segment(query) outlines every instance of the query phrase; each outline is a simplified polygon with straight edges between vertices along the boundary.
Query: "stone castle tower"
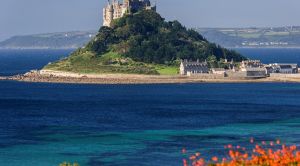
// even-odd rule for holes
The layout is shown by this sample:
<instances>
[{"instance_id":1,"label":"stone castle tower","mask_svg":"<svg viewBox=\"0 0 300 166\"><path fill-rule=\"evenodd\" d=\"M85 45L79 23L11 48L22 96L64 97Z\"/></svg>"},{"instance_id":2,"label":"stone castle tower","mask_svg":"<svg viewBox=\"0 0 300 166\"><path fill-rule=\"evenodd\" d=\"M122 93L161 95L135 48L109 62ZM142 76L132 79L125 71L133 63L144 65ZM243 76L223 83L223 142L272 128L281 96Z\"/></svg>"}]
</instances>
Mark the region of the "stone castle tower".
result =
<instances>
[{"instance_id":1,"label":"stone castle tower","mask_svg":"<svg viewBox=\"0 0 300 166\"><path fill-rule=\"evenodd\" d=\"M110 27L113 20L116 19L123 17L126 13L132 13L136 12L140 10L156 10L156 5L152 6L150 0L123 0L123 3L120 3L119 0L108 0L108 4L103 10L103 26L105 26Z\"/></svg>"}]
</instances>

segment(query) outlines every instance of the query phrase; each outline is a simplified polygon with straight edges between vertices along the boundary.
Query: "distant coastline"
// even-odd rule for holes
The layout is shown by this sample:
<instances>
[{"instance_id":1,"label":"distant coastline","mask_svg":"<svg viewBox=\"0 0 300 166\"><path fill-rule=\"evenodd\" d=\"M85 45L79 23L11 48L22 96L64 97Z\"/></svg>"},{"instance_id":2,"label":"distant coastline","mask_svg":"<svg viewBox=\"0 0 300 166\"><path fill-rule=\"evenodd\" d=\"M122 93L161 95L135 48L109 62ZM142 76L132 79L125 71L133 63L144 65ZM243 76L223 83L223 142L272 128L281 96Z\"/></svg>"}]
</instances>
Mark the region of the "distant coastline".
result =
<instances>
[{"instance_id":1,"label":"distant coastline","mask_svg":"<svg viewBox=\"0 0 300 166\"><path fill-rule=\"evenodd\" d=\"M10 38L0 42L0 49L76 49L83 46L89 41L96 35L97 31L90 30L92 31L80 31L60 32L54 33L34 34L30 35L14 36L10 37Z\"/></svg>"},{"instance_id":2,"label":"distant coastline","mask_svg":"<svg viewBox=\"0 0 300 166\"><path fill-rule=\"evenodd\" d=\"M196 30L202 34L206 39L210 41L221 45L225 47L257 47L261 48L272 47L300 47L300 26L290 26L282 27L261 27L239 28L196 28Z\"/></svg>"},{"instance_id":3,"label":"distant coastline","mask_svg":"<svg viewBox=\"0 0 300 166\"><path fill-rule=\"evenodd\" d=\"M57 48L45 47L7 47L9 48L4 47L0 47L0 50L75 50L78 48L76 47L61 47Z\"/></svg>"},{"instance_id":4,"label":"distant coastline","mask_svg":"<svg viewBox=\"0 0 300 166\"><path fill-rule=\"evenodd\" d=\"M293 46L289 47L227 47L225 48L232 49L300 49L300 46L291 47Z\"/></svg>"}]
</instances>

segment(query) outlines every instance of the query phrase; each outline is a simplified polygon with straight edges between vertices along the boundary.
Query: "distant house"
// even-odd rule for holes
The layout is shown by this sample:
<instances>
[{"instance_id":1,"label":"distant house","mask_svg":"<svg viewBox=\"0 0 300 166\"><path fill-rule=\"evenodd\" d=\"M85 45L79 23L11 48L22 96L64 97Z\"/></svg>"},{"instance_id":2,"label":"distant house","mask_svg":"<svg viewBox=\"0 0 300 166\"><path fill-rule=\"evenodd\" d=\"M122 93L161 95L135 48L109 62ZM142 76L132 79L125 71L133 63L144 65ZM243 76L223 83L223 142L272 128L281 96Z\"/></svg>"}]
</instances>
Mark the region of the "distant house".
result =
<instances>
[{"instance_id":1,"label":"distant house","mask_svg":"<svg viewBox=\"0 0 300 166\"><path fill-rule=\"evenodd\" d=\"M192 75L205 73L209 73L209 70L207 62L199 62L199 60L195 61L182 60L180 66L180 74L182 75L186 75L190 76Z\"/></svg>"},{"instance_id":2,"label":"distant house","mask_svg":"<svg viewBox=\"0 0 300 166\"><path fill-rule=\"evenodd\" d=\"M295 74L299 72L298 69L298 65L296 64L284 64L274 63L276 64L272 64L270 65L271 69L271 73L275 73L290 74Z\"/></svg>"}]
</instances>

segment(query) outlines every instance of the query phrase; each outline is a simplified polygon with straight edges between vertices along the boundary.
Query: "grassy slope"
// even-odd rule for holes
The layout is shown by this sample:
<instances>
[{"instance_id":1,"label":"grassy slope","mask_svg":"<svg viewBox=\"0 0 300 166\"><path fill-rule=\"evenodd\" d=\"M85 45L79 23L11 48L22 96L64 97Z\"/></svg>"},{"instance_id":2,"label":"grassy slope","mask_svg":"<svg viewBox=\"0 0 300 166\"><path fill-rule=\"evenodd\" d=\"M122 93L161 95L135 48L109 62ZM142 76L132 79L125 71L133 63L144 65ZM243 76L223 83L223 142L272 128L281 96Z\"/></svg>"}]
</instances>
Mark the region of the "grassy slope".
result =
<instances>
[{"instance_id":1,"label":"grassy slope","mask_svg":"<svg viewBox=\"0 0 300 166\"><path fill-rule=\"evenodd\" d=\"M85 52L80 54L80 56L71 56L63 60L53 63L51 63L44 67L44 69L48 69L55 70L72 72L81 73L110 74L114 73L135 74L150 74L159 75L157 74L164 75L174 75L178 74L179 69L177 65L176 66L172 66L157 64L148 64L140 62L135 62L129 58L125 58L118 54L113 52L109 52L101 56L100 57L91 52Z\"/></svg>"}]
</instances>

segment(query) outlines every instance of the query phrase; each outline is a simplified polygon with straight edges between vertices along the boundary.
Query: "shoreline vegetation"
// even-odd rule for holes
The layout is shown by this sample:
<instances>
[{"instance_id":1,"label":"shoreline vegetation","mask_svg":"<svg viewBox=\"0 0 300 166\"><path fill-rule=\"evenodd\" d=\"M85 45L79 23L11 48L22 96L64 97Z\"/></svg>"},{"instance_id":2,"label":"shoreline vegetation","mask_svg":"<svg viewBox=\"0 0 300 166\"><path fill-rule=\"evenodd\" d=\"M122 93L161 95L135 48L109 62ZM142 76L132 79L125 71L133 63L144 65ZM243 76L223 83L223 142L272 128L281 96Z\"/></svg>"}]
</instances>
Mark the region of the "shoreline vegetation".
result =
<instances>
[{"instance_id":1,"label":"shoreline vegetation","mask_svg":"<svg viewBox=\"0 0 300 166\"><path fill-rule=\"evenodd\" d=\"M286 74L277 74L273 76L266 78L255 79L237 78L220 77L214 74L199 76L190 76L192 77L177 75L153 75L131 74L82 74L70 72L57 71L51 70L41 70L39 71L32 71L27 73L23 75L10 76L6 77L0 77L0 80L11 80L25 82L30 82L53 83L61 83L84 84L172 84L195 83L266 83L279 82L300 83L300 74L284 75Z\"/></svg>"}]
</instances>

